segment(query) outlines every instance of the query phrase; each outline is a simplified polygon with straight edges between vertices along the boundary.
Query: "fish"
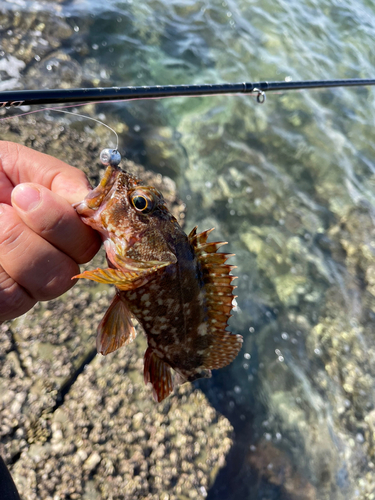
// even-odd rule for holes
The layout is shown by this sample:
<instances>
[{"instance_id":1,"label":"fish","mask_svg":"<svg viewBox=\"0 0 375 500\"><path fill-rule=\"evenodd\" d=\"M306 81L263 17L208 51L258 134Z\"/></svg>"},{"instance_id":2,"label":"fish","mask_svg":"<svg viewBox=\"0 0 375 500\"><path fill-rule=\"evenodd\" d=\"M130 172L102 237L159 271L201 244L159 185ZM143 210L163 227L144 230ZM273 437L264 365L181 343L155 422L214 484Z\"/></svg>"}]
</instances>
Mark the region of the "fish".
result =
<instances>
[{"instance_id":1,"label":"fish","mask_svg":"<svg viewBox=\"0 0 375 500\"><path fill-rule=\"evenodd\" d=\"M71 279L83 278L114 286L116 291L113 299L98 327L96 345L98 353L106 355L133 341L137 333L131 318L138 320L146 335L148 346L144 356L144 382L152 386L154 400L160 402L170 395L177 385L200 378L211 377L211 370L226 366L235 359L242 345L242 336L226 330L233 306L234 295L232 281L237 277L230 275L235 266L226 264L226 260L234 254L218 253L218 249L228 242L207 242L211 229L197 234L197 226L187 235L167 207L161 192L154 187L144 184L141 179L115 165L108 165L101 181L75 208L82 221L100 233L105 247L108 267L84 271Z\"/></svg>"}]
</instances>

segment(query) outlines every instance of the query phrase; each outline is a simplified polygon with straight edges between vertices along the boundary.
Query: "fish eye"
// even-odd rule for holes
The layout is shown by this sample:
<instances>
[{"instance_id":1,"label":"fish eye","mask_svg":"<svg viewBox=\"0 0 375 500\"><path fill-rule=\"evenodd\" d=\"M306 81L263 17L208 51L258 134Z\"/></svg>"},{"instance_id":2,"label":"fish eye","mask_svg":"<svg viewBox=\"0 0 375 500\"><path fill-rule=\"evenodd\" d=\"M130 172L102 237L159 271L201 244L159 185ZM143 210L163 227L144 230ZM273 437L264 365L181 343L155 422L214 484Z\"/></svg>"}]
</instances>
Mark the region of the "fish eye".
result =
<instances>
[{"instance_id":1,"label":"fish eye","mask_svg":"<svg viewBox=\"0 0 375 500\"><path fill-rule=\"evenodd\" d=\"M148 203L147 199L145 197L141 196L136 196L132 198L132 199L133 206L138 210L140 211L144 211L146 208L147 210Z\"/></svg>"},{"instance_id":2,"label":"fish eye","mask_svg":"<svg viewBox=\"0 0 375 500\"><path fill-rule=\"evenodd\" d=\"M153 210L154 206L154 200L148 196L144 193L141 193L136 191L132 194L131 199L132 204L137 211L145 213L149 213Z\"/></svg>"}]
</instances>

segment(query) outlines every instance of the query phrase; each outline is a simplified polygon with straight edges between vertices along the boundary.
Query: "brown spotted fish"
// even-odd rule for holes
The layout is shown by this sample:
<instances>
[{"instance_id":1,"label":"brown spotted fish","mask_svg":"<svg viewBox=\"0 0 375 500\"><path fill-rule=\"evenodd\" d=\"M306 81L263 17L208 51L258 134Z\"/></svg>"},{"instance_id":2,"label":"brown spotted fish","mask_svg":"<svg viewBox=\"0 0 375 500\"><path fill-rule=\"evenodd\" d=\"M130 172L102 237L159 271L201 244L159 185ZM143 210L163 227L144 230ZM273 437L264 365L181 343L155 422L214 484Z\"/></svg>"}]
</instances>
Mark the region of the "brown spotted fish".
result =
<instances>
[{"instance_id":1,"label":"brown spotted fish","mask_svg":"<svg viewBox=\"0 0 375 500\"><path fill-rule=\"evenodd\" d=\"M197 234L195 227L188 237L166 206L162 194L153 187L144 185L141 180L115 166L108 166L102 181L82 202L76 205L76 210L84 222L102 234L109 268L86 271L76 277L114 285L116 289L116 295L99 325L97 337L97 351L105 355L132 341L136 334L130 318L135 317L142 326L147 336L148 346L144 359L144 381L152 384L154 397L159 403L170 394L176 384L211 376L211 370L226 366L234 360L242 346L242 337L226 331L227 322L231 314L234 288L231 284L234 277L229 274L233 267L224 263L232 254L215 253L225 242L206 243L210 230Z\"/></svg>"}]
</instances>

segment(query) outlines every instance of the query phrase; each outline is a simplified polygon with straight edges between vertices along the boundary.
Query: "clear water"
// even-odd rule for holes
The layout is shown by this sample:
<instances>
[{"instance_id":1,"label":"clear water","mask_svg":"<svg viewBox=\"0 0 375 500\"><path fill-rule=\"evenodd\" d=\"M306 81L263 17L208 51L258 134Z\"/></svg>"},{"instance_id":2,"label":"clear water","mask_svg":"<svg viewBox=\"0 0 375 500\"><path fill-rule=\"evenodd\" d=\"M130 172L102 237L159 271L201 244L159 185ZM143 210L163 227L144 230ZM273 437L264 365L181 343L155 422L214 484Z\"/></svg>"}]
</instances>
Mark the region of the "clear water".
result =
<instances>
[{"instance_id":1,"label":"clear water","mask_svg":"<svg viewBox=\"0 0 375 500\"><path fill-rule=\"evenodd\" d=\"M236 440L225 467L208 495L208 499L267 498L370 498L373 466L373 428L369 418L374 407L373 336L375 312L375 236L373 231L375 198L374 125L374 91L370 88L271 93L263 106L249 96L227 96L177 99L108 105L105 112L130 126L120 145L131 159L174 178L187 207L187 230L197 224L201 230L214 225L217 239L224 238L236 255L238 306L231 322L232 331L245 335L244 348L235 363L215 374L212 380L197 383L217 409L227 416L235 428ZM74 0L66 3L17 1L0 3L6 9L58 13L75 31L63 44L65 52L79 64L80 78L105 86L234 82L241 81L364 78L374 76L375 3L366 0L274 1L242 0L186 0L102 1ZM53 69L40 68L40 80L23 74L22 86L57 87Z\"/></svg>"}]
</instances>

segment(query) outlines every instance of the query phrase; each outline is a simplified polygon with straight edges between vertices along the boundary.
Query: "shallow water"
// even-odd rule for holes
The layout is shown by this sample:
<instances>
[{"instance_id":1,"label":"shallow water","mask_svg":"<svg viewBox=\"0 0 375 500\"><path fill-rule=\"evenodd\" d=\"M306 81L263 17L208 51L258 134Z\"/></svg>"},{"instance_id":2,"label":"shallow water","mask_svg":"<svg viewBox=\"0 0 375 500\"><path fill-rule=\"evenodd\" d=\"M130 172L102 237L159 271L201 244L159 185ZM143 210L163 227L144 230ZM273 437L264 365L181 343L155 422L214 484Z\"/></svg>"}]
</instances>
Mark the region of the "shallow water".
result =
<instances>
[{"instance_id":1,"label":"shallow water","mask_svg":"<svg viewBox=\"0 0 375 500\"><path fill-rule=\"evenodd\" d=\"M211 499L248 498L336 499L367 498L372 493L374 384L375 252L374 218L375 192L375 168L372 129L374 122L374 90L369 88L269 93L263 106L249 96L186 98L104 105L97 107L110 123L121 121L127 124L119 144L129 158L173 178L187 207L186 228L215 226L215 239L227 239L229 251L236 253L238 305L231 321L232 331L244 335L244 348L235 363L197 384L215 407L230 419L237 436L227 463L207 497ZM238 81L371 78L374 65L375 5L365 1L213 1L173 0L117 1L26 2L0 2L4 11L48 12L64 19L73 32L54 36L64 41L58 52L43 52L25 70L2 78L14 87L51 88L61 85L84 86L86 81L105 86L234 82Z\"/></svg>"}]
</instances>

